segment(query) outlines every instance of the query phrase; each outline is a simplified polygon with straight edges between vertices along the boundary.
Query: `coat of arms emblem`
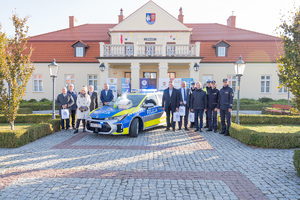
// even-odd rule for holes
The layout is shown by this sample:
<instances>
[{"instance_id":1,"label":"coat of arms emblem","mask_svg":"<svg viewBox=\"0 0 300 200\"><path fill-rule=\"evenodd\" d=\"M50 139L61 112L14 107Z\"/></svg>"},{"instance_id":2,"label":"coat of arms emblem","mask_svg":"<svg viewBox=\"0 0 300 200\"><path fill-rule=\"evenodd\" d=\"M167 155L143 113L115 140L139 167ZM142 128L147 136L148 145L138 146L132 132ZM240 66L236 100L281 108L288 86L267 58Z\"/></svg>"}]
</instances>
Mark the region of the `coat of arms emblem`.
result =
<instances>
[{"instance_id":1,"label":"coat of arms emblem","mask_svg":"<svg viewBox=\"0 0 300 200\"><path fill-rule=\"evenodd\" d=\"M146 22L150 25L154 24L156 19L156 14L154 13L146 13Z\"/></svg>"}]
</instances>

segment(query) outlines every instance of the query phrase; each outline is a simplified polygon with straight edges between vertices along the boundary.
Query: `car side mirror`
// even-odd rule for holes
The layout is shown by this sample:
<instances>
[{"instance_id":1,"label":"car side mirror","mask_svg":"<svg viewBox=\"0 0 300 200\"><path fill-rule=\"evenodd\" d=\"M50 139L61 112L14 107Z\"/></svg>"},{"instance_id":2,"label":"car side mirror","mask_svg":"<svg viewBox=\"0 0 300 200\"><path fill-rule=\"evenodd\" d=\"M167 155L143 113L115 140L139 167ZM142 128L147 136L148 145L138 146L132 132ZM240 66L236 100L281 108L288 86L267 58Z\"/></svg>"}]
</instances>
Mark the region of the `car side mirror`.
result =
<instances>
[{"instance_id":1,"label":"car side mirror","mask_svg":"<svg viewBox=\"0 0 300 200\"><path fill-rule=\"evenodd\" d=\"M152 103L148 103L143 106L148 109L149 108L154 107L154 104Z\"/></svg>"}]
</instances>

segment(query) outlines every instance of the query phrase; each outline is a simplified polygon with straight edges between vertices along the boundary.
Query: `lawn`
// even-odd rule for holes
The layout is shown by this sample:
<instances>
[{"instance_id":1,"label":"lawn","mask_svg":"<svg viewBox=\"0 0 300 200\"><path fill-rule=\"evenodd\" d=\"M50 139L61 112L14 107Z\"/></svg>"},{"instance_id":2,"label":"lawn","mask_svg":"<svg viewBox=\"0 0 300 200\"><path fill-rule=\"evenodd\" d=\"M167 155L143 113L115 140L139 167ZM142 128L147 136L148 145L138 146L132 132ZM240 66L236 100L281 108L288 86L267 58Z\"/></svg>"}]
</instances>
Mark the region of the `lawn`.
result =
<instances>
[{"instance_id":1,"label":"lawn","mask_svg":"<svg viewBox=\"0 0 300 200\"><path fill-rule=\"evenodd\" d=\"M300 125L284 125L260 124L246 124L242 126L249 128L249 129L254 130L258 132L275 133L300 133Z\"/></svg>"},{"instance_id":2,"label":"lawn","mask_svg":"<svg viewBox=\"0 0 300 200\"><path fill-rule=\"evenodd\" d=\"M33 123L15 123L15 130L18 130L27 129L31 126L35 124ZM0 131L6 131L11 130L11 127L9 123L0 123Z\"/></svg>"}]
</instances>

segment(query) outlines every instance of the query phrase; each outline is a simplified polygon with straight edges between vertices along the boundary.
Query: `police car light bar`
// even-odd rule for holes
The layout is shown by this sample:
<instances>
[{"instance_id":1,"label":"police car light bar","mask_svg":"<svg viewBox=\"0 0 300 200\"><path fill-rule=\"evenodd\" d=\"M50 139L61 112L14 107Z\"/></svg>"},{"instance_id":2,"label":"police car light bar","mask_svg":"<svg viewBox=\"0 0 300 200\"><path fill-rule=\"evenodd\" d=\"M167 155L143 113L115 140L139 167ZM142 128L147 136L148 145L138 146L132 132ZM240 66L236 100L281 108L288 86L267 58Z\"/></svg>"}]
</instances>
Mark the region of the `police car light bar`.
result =
<instances>
[{"instance_id":1,"label":"police car light bar","mask_svg":"<svg viewBox=\"0 0 300 200\"><path fill-rule=\"evenodd\" d=\"M157 89L131 89L131 93L153 93L157 92Z\"/></svg>"}]
</instances>

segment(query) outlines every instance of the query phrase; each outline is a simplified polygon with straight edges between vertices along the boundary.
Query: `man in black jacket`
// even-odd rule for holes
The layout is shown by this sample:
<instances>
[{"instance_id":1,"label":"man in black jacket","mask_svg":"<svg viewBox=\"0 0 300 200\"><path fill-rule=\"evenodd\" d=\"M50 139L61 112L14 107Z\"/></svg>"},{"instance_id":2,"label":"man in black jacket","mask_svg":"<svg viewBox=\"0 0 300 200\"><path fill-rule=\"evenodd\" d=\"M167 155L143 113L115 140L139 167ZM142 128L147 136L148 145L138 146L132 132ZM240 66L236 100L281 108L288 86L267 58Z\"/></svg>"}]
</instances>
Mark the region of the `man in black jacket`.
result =
<instances>
[{"instance_id":1,"label":"man in black jacket","mask_svg":"<svg viewBox=\"0 0 300 200\"><path fill-rule=\"evenodd\" d=\"M196 89L195 84L194 80L193 82L192 80L191 85L189 97L189 99L190 103L189 101L190 108L191 110L191 98L192 94L195 90ZM194 128L195 126L195 118L193 123L192 121L190 124L190 128Z\"/></svg>"},{"instance_id":2,"label":"man in black jacket","mask_svg":"<svg viewBox=\"0 0 300 200\"><path fill-rule=\"evenodd\" d=\"M59 114L61 117L61 113L62 109L69 109L69 114L70 112L70 107L74 104L74 100L71 94L68 94L67 91L66 87L63 87L62 89L62 93L58 95L56 102L59 107ZM66 130L68 130L70 126L70 122L69 119L66 119L66 126ZM61 123L62 129L63 130L65 129L64 122L65 120L63 119L61 119Z\"/></svg>"},{"instance_id":3,"label":"man in black jacket","mask_svg":"<svg viewBox=\"0 0 300 200\"><path fill-rule=\"evenodd\" d=\"M175 130L175 123L173 120L173 115L175 111L178 111L179 106L180 102L180 98L178 90L174 88L173 81L169 81L169 86L166 90L165 88L162 99L162 107L165 112L166 112L167 124L167 131L170 130L171 124L172 122L172 126L174 132ZM170 122L170 114L172 114L171 123Z\"/></svg>"},{"instance_id":4,"label":"man in black jacket","mask_svg":"<svg viewBox=\"0 0 300 200\"><path fill-rule=\"evenodd\" d=\"M90 107L90 111L94 111L93 110L98 108L98 97L97 92L94 91L94 88L91 84L88 89L89 90L88 94L90 95L91 101Z\"/></svg>"},{"instance_id":5,"label":"man in black jacket","mask_svg":"<svg viewBox=\"0 0 300 200\"><path fill-rule=\"evenodd\" d=\"M227 79L223 79L223 87L220 91L219 99L218 104L218 109L220 110L220 114L222 127L222 132L219 133L221 134L225 134L225 136L229 136L229 128L231 124L231 114L232 110L234 93L232 88L228 86L228 81ZM226 126L225 122L225 118L226 118L227 124Z\"/></svg>"},{"instance_id":6,"label":"man in black jacket","mask_svg":"<svg viewBox=\"0 0 300 200\"><path fill-rule=\"evenodd\" d=\"M68 94L71 94L73 98L74 102L74 103L70 108L70 115L72 118L72 123L71 121L72 127L74 130L75 128L75 118L77 107L76 100L77 102L77 97L78 95L76 91L74 91L74 86L75 85L71 84L70 83L69 88Z\"/></svg>"},{"instance_id":7,"label":"man in black jacket","mask_svg":"<svg viewBox=\"0 0 300 200\"><path fill-rule=\"evenodd\" d=\"M190 110L195 112L195 122L196 128L195 132L198 132L196 131L202 132L203 122L203 114L207 107L207 97L206 92L202 90L202 87L200 82L197 82L196 87L197 87L195 91L192 93L192 97L191 102L192 102L191 107L192 109ZM200 126L199 123L199 116L200 118Z\"/></svg>"},{"instance_id":8,"label":"man in black jacket","mask_svg":"<svg viewBox=\"0 0 300 200\"><path fill-rule=\"evenodd\" d=\"M206 89L205 87L206 93L207 95L208 93L211 89L211 80L207 80L206 85ZM206 124L204 128L209 128L208 117L208 111L205 111L206 119Z\"/></svg>"},{"instance_id":9,"label":"man in black jacket","mask_svg":"<svg viewBox=\"0 0 300 200\"><path fill-rule=\"evenodd\" d=\"M217 108L219 97L219 91L216 87L216 81L212 80L214 81L211 81L211 89L207 91L208 103L208 112L207 110L208 116L208 123L209 127L208 131L212 131L212 128L214 128L214 131L216 134L217 130Z\"/></svg>"}]
</instances>

